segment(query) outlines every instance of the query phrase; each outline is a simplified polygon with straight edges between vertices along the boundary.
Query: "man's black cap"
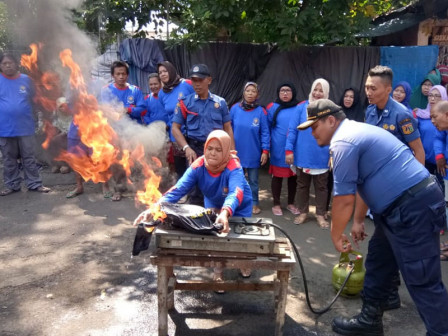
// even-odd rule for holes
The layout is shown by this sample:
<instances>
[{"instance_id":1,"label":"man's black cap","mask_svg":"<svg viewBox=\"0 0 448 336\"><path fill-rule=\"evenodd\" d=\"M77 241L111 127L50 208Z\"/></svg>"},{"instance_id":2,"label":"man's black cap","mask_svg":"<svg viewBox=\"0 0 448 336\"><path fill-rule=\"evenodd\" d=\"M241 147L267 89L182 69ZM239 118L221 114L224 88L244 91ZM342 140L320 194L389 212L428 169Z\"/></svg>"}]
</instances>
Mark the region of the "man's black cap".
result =
<instances>
[{"instance_id":1,"label":"man's black cap","mask_svg":"<svg viewBox=\"0 0 448 336\"><path fill-rule=\"evenodd\" d=\"M319 119L332 114L338 112L343 109L330 100L328 99L320 99L310 103L307 108L307 115L308 113L307 121L304 122L297 127L300 130L304 130L308 128L318 121Z\"/></svg>"},{"instance_id":2,"label":"man's black cap","mask_svg":"<svg viewBox=\"0 0 448 336\"><path fill-rule=\"evenodd\" d=\"M210 77L210 73L208 68L207 65L203 64L195 64L197 65L193 65L190 71L190 78L196 77L201 78L205 78Z\"/></svg>"}]
</instances>

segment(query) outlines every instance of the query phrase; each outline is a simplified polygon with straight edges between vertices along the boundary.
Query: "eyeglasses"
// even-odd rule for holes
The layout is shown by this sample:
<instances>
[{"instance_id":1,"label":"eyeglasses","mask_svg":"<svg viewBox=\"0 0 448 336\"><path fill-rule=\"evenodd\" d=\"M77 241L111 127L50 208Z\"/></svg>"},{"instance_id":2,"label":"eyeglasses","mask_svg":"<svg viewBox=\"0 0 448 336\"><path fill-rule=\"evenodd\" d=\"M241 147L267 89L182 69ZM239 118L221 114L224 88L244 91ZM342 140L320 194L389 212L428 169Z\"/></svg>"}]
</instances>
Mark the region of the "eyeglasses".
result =
<instances>
[{"instance_id":1,"label":"eyeglasses","mask_svg":"<svg viewBox=\"0 0 448 336\"><path fill-rule=\"evenodd\" d=\"M430 94L429 93L428 98L441 98L441 95L439 94Z\"/></svg>"},{"instance_id":2,"label":"eyeglasses","mask_svg":"<svg viewBox=\"0 0 448 336\"><path fill-rule=\"evenodd\" d=\"M290 89L282 89L281 88L280 93L289 93L293 91Z\"/></svg>"}]
</instances>

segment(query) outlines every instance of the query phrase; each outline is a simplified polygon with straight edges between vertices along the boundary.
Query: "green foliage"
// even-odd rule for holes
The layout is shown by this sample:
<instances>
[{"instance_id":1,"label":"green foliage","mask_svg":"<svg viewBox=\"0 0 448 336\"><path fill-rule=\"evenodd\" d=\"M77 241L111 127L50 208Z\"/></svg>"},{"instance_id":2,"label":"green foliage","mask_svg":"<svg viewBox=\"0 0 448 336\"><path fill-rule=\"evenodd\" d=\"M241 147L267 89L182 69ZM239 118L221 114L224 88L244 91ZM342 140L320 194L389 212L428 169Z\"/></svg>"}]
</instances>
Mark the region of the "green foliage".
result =
<instances>
[{"instance_id":1,"label":"green foliage","mask_svg":"<svg viewBox=\"0 0 448 336\"><path fill-rule=\"evenodd\" d=\"M6 4L4 2L0 2L0 50L4 50L8 48L10 41L8 31L8 22L9 24L8 16L8 12Z\"/></svg>"},{"instance_id":2,"label":"green foliage","mask_svg":"<svg viewBox=\"0 0 448 336\"><path fill-rule=\"evenodd\" d=\"M146 24L152 22L156 24L157 29L161 30L163 22L160 18L167 18L179 27L171 32L170 40L175 43L182 42L193 46L209 41L252 42L256 43L275 42L283 49L290 49L300 45L313 45L334 42L341 45L351 45L360 43L353 35L367 27L372 18L408 4L413 0L242 0L85 0L82 9L75 12L77 25L90 32L100 34L102 40L108 42L122 32L127 21L133 22L138 26L137 33L141 33L141 29Z\"/></svg>"}]
</instances>

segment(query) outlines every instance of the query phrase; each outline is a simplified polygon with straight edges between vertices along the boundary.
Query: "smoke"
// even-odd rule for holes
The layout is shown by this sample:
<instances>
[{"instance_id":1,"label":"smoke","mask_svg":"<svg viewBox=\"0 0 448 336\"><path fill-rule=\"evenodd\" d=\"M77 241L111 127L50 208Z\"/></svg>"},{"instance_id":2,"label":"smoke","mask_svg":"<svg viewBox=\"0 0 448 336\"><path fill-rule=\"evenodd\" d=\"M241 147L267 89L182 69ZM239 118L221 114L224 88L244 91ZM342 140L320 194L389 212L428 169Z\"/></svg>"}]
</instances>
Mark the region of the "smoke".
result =
<instances>
[{"instance_id":1,"label":"smoke","mask_svg":"<svg viewBox=\"0 0 448 336\"><path fill-rule=\"evenodd\" d=\"M82 31L74 24L71 10L79 8L84 0L6 0L13 28L9 29L12 33L14 48L23 50L33 43L41 45L38 56L38 67L41 72L52 71L59 75L62 87L55 91L70 98L70 91L74 89L69 87L69 69L62 67L59 55L63 49L71 49L73 60L80 66L86 82L89 86L89 92L98 97L100 87L106 83L90 79L90 68L97 57L96 44L86 33ZM151 156L157 156L165 162L167 138L165 126L157 123L148 127L139 125L126 116L122 116L117 122L112 116L108 116L111 125L117 133L121 149L128 149L132 151L139 144L143 144L145 151L145 159L151 163ZM116 103L116 110L120 110L120 103Z\"/></svg>"},{"instance_id":2,"label":"smoke","mask_svg":"<svg viewBox=\"0 0 448 336\"><path fill-rule=\"evenodd\" d=\"M10 14L12 27L10 27L13 37L13 43L16 48L25 48L32 43L41 43L45 46L39 56L40 60L40 65L45 67L44 71L50 69L55 70L60 69L59 52L66 48L70 48L73 52L74 60L82 66L89 65L91 60L95 58L96 52L95 44L87 34L78 29L72 20L72 14L71 9L76 9L82 4L82 0L7 0L8 10Z\"/></svg>"}]
</instances>

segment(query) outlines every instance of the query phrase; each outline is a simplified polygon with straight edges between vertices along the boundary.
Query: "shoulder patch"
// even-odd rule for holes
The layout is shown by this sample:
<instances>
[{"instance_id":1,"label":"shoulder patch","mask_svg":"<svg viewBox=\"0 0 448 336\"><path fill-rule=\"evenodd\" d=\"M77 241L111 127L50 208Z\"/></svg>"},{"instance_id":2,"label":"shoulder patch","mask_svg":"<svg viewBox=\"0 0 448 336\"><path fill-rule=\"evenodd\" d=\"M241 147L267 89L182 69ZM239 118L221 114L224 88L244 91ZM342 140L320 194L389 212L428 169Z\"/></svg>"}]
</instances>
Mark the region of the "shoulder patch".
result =
<instances>
[{"instance_id":1,"label":"shoulder patch","mask_svg":"<svg viewBox=\"0 0 448 336\"><path fill-rule=\"evenodd\" d=\"M300 105L305 103L307 101L305 100L300 102L296 105Z\"/></svg>"},{"instance_id":2,"label":"shoulder patch","mask_svg":"<svg viewBox=\"0 0 448 336\"><path fill-rule=\"evenodd\" d=\"M268 104L266 108L269 109L273 106L274 103L272 102Z\"/></svg>"},{"instance_id":3,"label":"shoulder patch","mask_svg":"<svg viewBox=\"0 0 448 336\"><path fill-rule=\"evenodd\" d=\"M241 166L239 160L234 158L231 158L228 163L226 167L227 168L231 171L236 169L241 168Z\"/></svg>"},{"instance_id":4,"label":"shoulder patch","mask_svg":"<svg viewBox=\"0 0 448 336\"><path fill-rule=\"evenodd\" d=\"M192 85L192 81L190 79L186 79L184 80L187 84Z\"/></svg>"},{"instance_id":5,"label":"shoulder patch","mask_svg":"<svg viewBox=\"0 0 448 336\"><path fill-rule=\"evenodd\" d=\"M204 156L202 156L198 158L191 164L191 168L193 169L196 169L200 167L204 166Z\"/></svg>"},{"instance_id":6,"label":"shoulder patch","mask_svg":"<svg viewBox=\"0 0 448 336\"><path fill-rule=\"evenodd\" d=\"M150 98L151 95L149 94L143 99L148 100L146 99Z\"/></svg>"},{"instance_id":7,"label":"shoulder patch","mask_svg":"<svg viewBox=\"0 0 448 336\"><path fill-rule=\"evenodd\" d=\"M403 133L406 135L412 134L414 132L414 128L411 122L408 123L401 126Z\"/></svg>"},{"instance_id":8,"label":"shoulder patch","mask_svg":"<svg viewBox=\"0 0 448 336\"><path fill-rule=\"evenodd\" d=\"M262 106L262 110L265 116L266 115L268 114L265 108L263 107Z\"/></svg>"}]
</instances>

